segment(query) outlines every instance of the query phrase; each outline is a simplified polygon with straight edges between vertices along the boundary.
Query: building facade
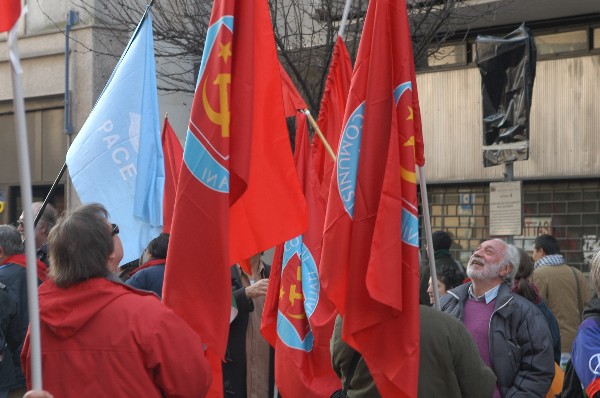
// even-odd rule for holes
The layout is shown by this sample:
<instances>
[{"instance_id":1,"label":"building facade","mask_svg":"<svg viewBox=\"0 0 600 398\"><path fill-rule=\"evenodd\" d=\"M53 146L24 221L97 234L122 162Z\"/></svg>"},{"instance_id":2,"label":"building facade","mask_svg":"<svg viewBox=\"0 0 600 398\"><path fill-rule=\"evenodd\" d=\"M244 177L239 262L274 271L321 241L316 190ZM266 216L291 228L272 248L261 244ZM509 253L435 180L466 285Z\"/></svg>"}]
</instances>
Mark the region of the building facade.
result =
<instances>
[{"instance_id":1,"label":"building facade","mask_svg":"<svg viewBox=\"0 0 600 398\"><path fill-rule=\"evenodd\" d=\"M575 2L560 0L465 0L457 13L470 23L457 28L455 35L417 73L425 143L428 196L433 229L447 229L455 238L454 253L464 264L481 240L490 237L490 183L504 180L503 166L483 167L482 141L481 77L474 61L474 44L477 34L504 36L523 22L534 32L538 53L537 68L530 119L530 141L529 160L514 163L514 179L523 182L523 227L521 236L510 236L518 246L530 249L533 239L542 232L557 236L570 264L587 271L586 259L600 247L600 158L596 153L600 148L600 6L599 0L579 0ZM71 29L70 50L66 52L64 28L68 11L81 9L77 1L52 0L43 2L29 2L29 12L20 20L19 39L31 159L34 200L43 199L63 164L72 137L66 134L65 103L67 57L70 89L69 123L74 134L81 128L108 78L123 48L122 44L106 41L101 28L94 27L88 15L80 13L81 20ZM0 223L15 222L21 211L12 102L12 91L5 34L0 34ZM162 95L159 91L159 106L162 113L169 112L170 120L179 136L183 138L191 104L191 95L181 94ZM53 202L59 210L77 203L76 195L69 189L67 177L63 178ZM481 18L468 19L474 9L491 11Z\"/></svg>"},{"instance_id":2,"label":"building facade","mask_svg":"<svg viewBox=\"0 0 600 398\"><path fill-rule=\"evenodd\" d=\"M18 22L18 44L21 61L23 92L25 103L34 202L43 200L65 161L66 152L75 135L83 125L112 72L122 52L131 32L124 32L122 40L115 40L115 32L107 34L106 30L94 24L90 15L83 10L103 2L85 2L89 5L83 8L80 1L54 0L41 2L25 0L28 9ZM20 186L12 99L13 95L6 33L0 33L0 224L15 222L21 213ZM192 94L177 93L168 95L159 91L159 107L161 114L169 113L169 120L181 139L184 135L192 100ZM79 202L76 193L69 187L69 180L65 172L51 201L60 211ZM72 24L67 45L65 31L68 13L75 10L78 14ZM131 16L132 21L142 17L141 13ZM68 75L69 90L65 84ZM70 95L67 102L66 91Z\"/></svg>"},{"instance_id":3,"label":"building facade","mask_svg":"<svg viewBox=\"0 0 600 398\"><path fill-rule=\"evenodd\" d=\"M523 227L521 236L498 236L513 240L516 245L530 251L535 237L546 232L557 238L568 263L587 272L591 253L600 249L600 159L597 154L600 149L600 46L600 2L558 2L518 1L498 9L499 14L492 26L483 22L456 33L457 42L448 41L435 56L429 57L428 66L418 72L418 84L424 131L427 185L433 231L441 228L451 233L456 238L452 251L465 266L470 255L482 240L490 237L490 183L505 180L503 165L483 168L482 98L480 73L475 63L475 41L478 33L501 37L514 30L522 21L533 31L537 48L537 67L530 118L529 160L514 163L514 180L522 182L522 203Z\"/></svg>"}]
</instances>

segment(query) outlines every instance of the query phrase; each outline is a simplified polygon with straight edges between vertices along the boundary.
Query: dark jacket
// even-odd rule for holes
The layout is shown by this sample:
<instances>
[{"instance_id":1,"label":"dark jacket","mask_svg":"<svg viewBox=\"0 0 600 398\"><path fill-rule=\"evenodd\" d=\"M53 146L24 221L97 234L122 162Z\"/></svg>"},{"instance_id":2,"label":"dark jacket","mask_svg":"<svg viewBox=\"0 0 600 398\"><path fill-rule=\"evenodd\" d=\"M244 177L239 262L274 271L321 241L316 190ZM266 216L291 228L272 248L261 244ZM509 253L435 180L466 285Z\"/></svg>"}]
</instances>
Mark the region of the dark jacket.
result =
<instances>
[{"instance_id":1,"label":"dark jacket","mask_svg":"<svg viewBox=\"0 0 600 398\"><path fill-rule=\"evenodd\" d=\"M542 313L546 319L551 333L553 346L554 359L559 365L561 358L561 341L559 327L556 319L554 315L550 309L542 299L536 306Z\"/></svg>"},{"instance_id":2,"label":"dark jacket","mask_svg":"<svg viewBox=\"0 0 600 398\"><path fill-rule=\"evenodd\" d=\"M420 351L418 393L419 398L441 397L452 398L491 398L493 393L497 376L483 363L472 337L461 323L452 317L428 306L420 305ZM348 398L376 398L380 396L367 366L362 357L358 362L354 372L350 378L352 360L356 351L341 339L342 318L337 316L331 342L332 366L345 385L350 377Z\"/></svg>"},{"instance_id":3,"label":"dark jacket","mask_svg":"<svg viewBox=\"0 0 600 398\"><path fill-rule=\"evenodd\" d=\"M159 264L140 270L131 276L125 283L130 286L140 289L154 292L160 297L162 298L162 291L164 279L165 268L165 264Z\"/></svg>"},{"instance_id":4,"label":"dark jacket","mask_svg":"<svg viewBox=\"0 0 600 398\"><path fill-rule=\"evenodd\" d=\"M26 334L29 321L28 312L27 282L26 279L26 268L14 263L10 263L0 267L0 282L7 286L7 290L10 295L15 301L17 305L20 318L23 321L22 328L23 337Z\"/></svg>"},{"instance_id":5,"label":"dark jacket","mask_svg":"<svg viewBox=\"0 0 600 398\"><path fill-rule=\"evenodd\" d=\"M334 370L342 382L341 384L347 383L347 379L350 378L349 387L347 393L348 398L378 398L381 396L378 391L374 381L364 360L361 356L356 365L354 372L351 377L349 375L353 358L356 351L342 340L341 336L342 332L342 317L338 315L336 319L333 333L330 344L332 364Z\"/></svg>"},{"instance_id":6,"label":"dark jacket","mask_svg":"<svg viewBox=\"0 0 600 398\"><path fill-rule=\"evenodd\" d=\"M36 254L37 259L41 260L48 268L50 265L48 253L48 242L45 242L37 249Z\"/></svg>"},{"instance_id":7,"label":"dark jacket","mask_svg":"<svg viewBox=\"0 0 600 398\"><path fill-rule=\"evenodd\" d=\"M22 371L22 367L20 361L20 355L22 346L27 330L29 322L28 309L27 283L26 278L26 268L14 263L9 263L0 267L0 282L7 286L7 290L10 296L16 303L18 315L21 321L21 336L23 336L19 344L18 354L15 360L19 363L16 370L17 376L17 387L25 387L25 378Z\"/></svg>"},{"instance_id":8,"label":"dark jacket","mask_svg":"<svg viewBox=\"0 0 600 398\"><path fill-rule=\"evenodd\" d=\"M0 364L0 390L3 390L20 386L19 378L22 376L20 369L20 362L19 358L21 345L24 340L25 336L23 332L23 323L19 315L17 303L13 300L4 284L0 283L0 327L4 341L6 345L2 351L4 356Z\"/></svg>"},{"instance_id":9,"label":"dark jacket","mask_svg":"<svg viewBox=\"0 0 600 398\"><path fill-rule=\"evenodd\" d=\"M551 335L545 318L535 305L519 295L511 293L511 289L508 284L501 284L495 302L495 308L490 320L489 343L489 355L493 362L493 370L497 377L497 383L503 398L522 397L545 397L554 377L554 365ZM468 297L469 282L449 291L441 300L442 310L454 316L462 321L464 316L464 304Z\"/></svg>"},{"instance_id":10,"label":"dark jacket","mask_svg":"<svg viewBox=\"0 0 600 398\"><path fill-rule=\"evenodd\" d=\"M249 320L249 313L255 310L252 300L247 297L236 266L231 266L231 279L233 294L237 307L238 313L235 319L230 324L226 355L225 361L222 366L223 374L224 397L239 397L246 398L247 394L246 381L246 336ZM270 388L269 397L273 397L272 387L274 384L274 351L271 349L269 372L269 382ZM268 277L270 272L270 267L265 265L263 277Z\"/></svg>"},{"instance_id":11,"label":"dark jacket","mask_svg":"<svg viewBox=\"0 0 600 398\"><path fill-rule=\"evenodd\" d=\"M496 377L491 369L487 367L481 358L474 340L462 323L450 316L428 306L420 306L420 356L418 397L423 398L433 397L462 398L481 398L492 397L496 381Z\"/></svg>"}]
</instances>

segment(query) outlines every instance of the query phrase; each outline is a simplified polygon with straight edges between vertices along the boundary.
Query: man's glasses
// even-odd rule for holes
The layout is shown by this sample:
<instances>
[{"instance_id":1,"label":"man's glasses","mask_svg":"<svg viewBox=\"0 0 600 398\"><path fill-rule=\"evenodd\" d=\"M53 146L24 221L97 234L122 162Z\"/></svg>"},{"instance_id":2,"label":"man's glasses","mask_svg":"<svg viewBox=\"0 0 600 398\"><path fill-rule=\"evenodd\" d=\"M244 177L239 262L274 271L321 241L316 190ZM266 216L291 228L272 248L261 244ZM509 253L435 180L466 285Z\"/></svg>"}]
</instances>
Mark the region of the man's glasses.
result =
<instances>
[{"instance_id":1,"label":"man's glasses","mask_svg":"<svg viewBox=\"0 0 600 398\"><path fill-rule=\"evenodd\" d=\"M120 233L119 228L117 224L111 224L112 228L111 235L114 236Z\"/></svg>"}]
</instances>

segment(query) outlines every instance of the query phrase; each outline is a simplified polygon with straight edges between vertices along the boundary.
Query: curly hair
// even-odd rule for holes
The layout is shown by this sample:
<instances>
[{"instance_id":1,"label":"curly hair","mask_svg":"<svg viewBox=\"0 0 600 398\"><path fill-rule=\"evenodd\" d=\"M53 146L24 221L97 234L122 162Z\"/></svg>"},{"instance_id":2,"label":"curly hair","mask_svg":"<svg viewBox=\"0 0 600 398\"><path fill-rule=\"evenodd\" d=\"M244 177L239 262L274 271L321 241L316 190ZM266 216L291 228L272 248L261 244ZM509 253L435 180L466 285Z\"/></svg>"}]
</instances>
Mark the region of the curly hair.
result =
<instances>
[{"instance_id":1,"label":"curly hair","mask_svg":"<svg viewBox=\"0 0 600 398\"><path fill-rule=\"evenodd\" d=\"M465 272L460 269L461 266L457 264L454 265L450 264L442 264L438 267L436 267L437 275L438 280L442 282L448 291L462 284L466 276Z\"/></svg>"}]
</instances>

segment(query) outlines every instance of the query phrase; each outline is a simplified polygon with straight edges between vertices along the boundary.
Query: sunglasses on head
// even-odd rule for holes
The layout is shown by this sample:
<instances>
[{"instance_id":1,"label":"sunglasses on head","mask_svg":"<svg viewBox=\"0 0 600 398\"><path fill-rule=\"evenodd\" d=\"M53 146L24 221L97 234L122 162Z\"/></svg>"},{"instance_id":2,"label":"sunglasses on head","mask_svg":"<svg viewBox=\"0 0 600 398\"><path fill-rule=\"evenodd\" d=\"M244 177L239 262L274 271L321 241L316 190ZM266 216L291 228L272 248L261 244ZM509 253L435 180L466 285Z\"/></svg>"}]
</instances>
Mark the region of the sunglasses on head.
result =
<instances>
[{"instance_id":1,"label":"sunglasses on head","mask_svg":"<svg viewBox=\"0 0 600 398\"><path fill-rule=\"evenodd\" d=\"M112 228L111 233L112 236L114 236L118 234L119 234L119 229L118 225L113 223L112 225L111 223Z\"/></svg>"}]
</instances>

